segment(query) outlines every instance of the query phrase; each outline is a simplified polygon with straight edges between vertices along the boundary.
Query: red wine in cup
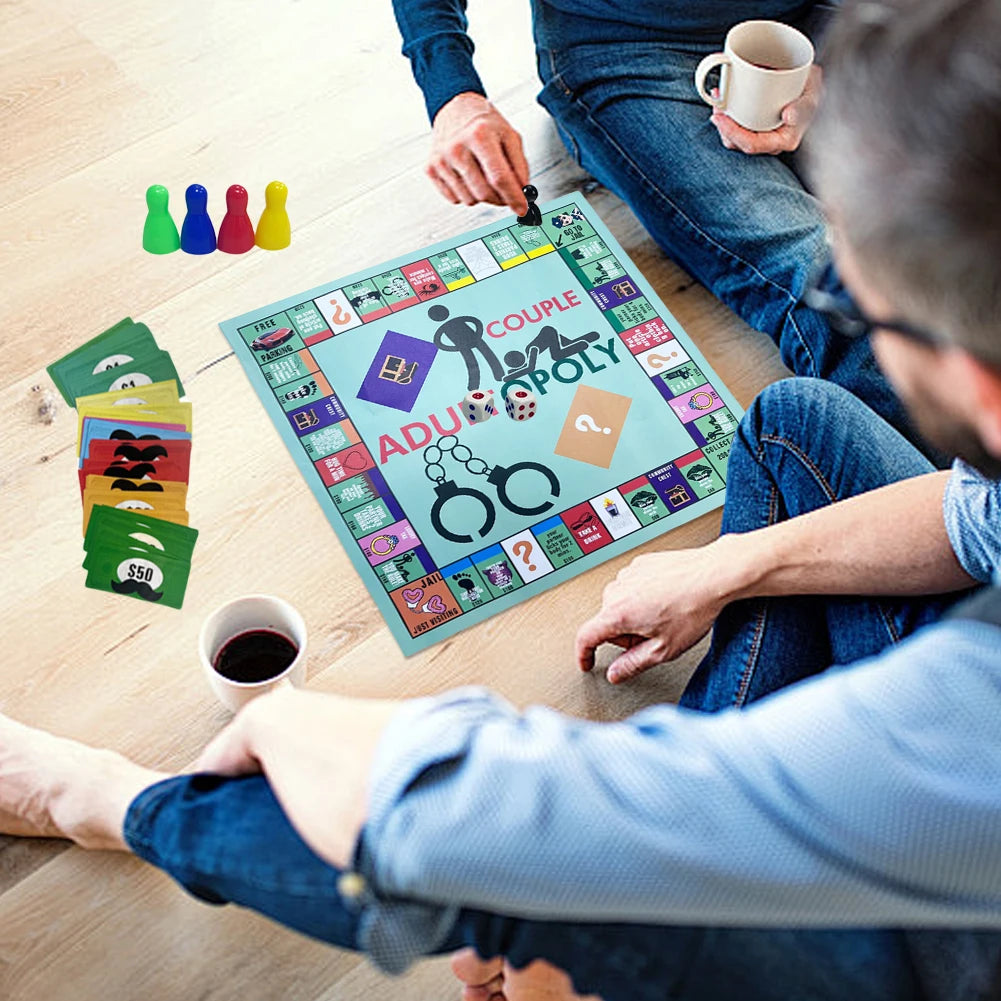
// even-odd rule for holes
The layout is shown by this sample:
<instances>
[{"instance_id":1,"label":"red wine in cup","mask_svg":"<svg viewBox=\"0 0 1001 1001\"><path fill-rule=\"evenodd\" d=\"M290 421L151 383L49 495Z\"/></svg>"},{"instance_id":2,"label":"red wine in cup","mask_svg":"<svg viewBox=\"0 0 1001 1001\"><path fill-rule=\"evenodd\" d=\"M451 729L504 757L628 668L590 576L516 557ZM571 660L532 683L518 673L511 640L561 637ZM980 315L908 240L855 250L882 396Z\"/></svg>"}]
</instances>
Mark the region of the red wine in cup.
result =
<instances>
[{"instance_id":1,"label":"red wine in cup","mask_svg":"<svg viewBox=\"0 0 1001 1001\"><path fill-rule=\"evenodd\" d=\"M229 680L241 683L254 683L268 681L282 674L293 662L298 653L298 646L282 634L268 629L256 629L239 634L226 641L219 650L213 662L213 670Z\"/></svg>"}]
</instances>

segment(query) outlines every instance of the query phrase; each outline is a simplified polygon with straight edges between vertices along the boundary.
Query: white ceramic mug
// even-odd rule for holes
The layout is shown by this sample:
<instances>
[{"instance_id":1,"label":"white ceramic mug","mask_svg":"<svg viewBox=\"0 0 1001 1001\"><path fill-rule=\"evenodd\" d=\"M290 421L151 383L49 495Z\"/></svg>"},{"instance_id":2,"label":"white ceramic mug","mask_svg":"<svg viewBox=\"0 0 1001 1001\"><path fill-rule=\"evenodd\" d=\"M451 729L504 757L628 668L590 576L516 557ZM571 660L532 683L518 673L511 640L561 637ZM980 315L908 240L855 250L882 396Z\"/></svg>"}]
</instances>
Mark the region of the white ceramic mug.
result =
<instances>
[{"instance_id":1,"label":"white ceramic mug","mask_svg":"<svg viewBox=\"0 0 1001 1001\"><path fill-rule=\"evenodd\" d=\"M266 595L250 595L237 598L218 608L205 621L199 634L199 656L210 687L221 703L234 713L254 698L286 684L301 688L306 678L306 627L301 615L290 604L279 598ZM245 633L259 630L267 630L281 634L297 647L297 653L292 663L279 674L264 681L240 682L223 676L213 667L218 655L227 642Z\"/></svg>"},{"instance_id":2,"label":"white ceramic mug","mask_svg":"<svg viewBox=\"0 0 1001 1001\"><path fill-rule=\"evenodd\" d=\"M814 48L809 39L796 29L776 21L753 20L734 25L727 34L723 51L711 54L702 59L695 73L695 87L705 102L722 110L742 127L755 131L769 131L781 126L781 109L802 95L814 58ZM706 76L716 65L720 67L719 95L714 97L705 90Z\"/></svg>"}]
</instances>

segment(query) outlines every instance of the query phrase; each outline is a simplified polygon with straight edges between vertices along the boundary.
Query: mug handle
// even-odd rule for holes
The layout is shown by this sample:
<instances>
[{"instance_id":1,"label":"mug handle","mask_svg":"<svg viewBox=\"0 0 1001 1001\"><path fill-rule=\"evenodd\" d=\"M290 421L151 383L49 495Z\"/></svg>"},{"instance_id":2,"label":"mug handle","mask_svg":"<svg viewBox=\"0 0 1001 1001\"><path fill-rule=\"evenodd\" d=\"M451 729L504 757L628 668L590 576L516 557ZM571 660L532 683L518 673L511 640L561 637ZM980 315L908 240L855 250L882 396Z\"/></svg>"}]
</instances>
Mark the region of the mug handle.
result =
<instances>
[{"instance_id":1,"label":"mug handle","mask_svg":"<svg viewBox=\"0 0 1001 1001\"><path fill-rule=\"evenodd\" d=\"M694 74L695 87L699 95L706 103L718 108L724 108L726 101L727 80L729 75L726 71L730 65L730 57L722 51L705 56L700 62ZM717 66L722 67L719 91L719 97L712 97L705 89L705 81L708 73Z\"/></svg>"}]
</instances>

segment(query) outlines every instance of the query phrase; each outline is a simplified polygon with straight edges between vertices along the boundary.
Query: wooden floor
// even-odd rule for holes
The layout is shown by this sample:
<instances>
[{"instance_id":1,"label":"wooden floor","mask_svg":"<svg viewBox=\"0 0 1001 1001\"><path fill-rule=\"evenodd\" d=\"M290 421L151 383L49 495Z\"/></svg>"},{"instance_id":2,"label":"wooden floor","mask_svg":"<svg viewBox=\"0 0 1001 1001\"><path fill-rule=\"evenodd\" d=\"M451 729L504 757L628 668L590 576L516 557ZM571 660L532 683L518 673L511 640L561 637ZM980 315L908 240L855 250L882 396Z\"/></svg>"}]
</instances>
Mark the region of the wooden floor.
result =
<instances>
[{"instance_id":1,"label":"wooden floor","mask_svg":"<svg viewBox=\"0 0 1001 1001\"><path fill-rule=\"evenodd\" d=\"M692 665L692 656L620 690L578 673L570 658L576 621L629 556L592 571L405 661L220 335L217 321L497 218L500 211L444 205L421 173L429 138L420 98L402 58L389 4L320 0L7 0L0 5L0 280L4 367L0 400L0 479L4 521L0 557L0 707L19 719L123 751L157 768L182 769L226 720L201 679L194 649L201 620L216 604L248 590L282 594L301 608L311 633L310 685L319 690L406 697L470 682L489 684L517 703L541 702L596 719L617 719L651 702L674 698ZM9 1001L142 1001L457 998L443 961L428 963L400 981L383 978L360 959L312 943L246 913L197 905L157 872L127 858L5 838L0 839L0 997ZM126 315L145 322L173 356L194 405L196 430L188 509L201 534L183 612L149 606L84 588L74 447L77 422L45 375L45 365ZM139 248L148 184L167 184L177 218L187 184L204 183L217 214L226 186L242 182L258 207L267 181L287 182L294 244L281 254L152 257ZM743 404L782 369L769 342L748 330L662 256L622 204L598 187L590 200ZM526 0L471 3L480 67L495 100L525 136L535 179L545 200L590 182L565 156L549 120L537 105ZM713 514L648 545L673 548L707 543L719 529ZM301 585L306 562L313 567L309 589Z\"/></svg>"}]
</instances>

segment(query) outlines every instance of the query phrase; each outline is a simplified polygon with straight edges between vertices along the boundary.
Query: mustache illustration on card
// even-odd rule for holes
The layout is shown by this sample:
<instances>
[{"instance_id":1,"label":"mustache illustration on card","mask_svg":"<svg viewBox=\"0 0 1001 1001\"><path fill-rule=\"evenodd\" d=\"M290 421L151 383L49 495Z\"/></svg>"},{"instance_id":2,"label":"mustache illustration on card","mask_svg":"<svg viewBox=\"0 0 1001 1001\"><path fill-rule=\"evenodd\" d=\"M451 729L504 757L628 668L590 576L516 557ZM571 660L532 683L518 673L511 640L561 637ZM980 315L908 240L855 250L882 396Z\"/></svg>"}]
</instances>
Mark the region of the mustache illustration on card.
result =
<instances>
[{"instance_id":1,"label":"mustache illustration on card","mask_svg":"<svg viewBox=\"0 0 1001 1001\"><path fill-rule=\"evenodd\" d=\"M116 477L128 477L132 479L140 480L157 472L157 468L153 463L147 462L139 462L131 466L116 464L106 468L102 475Z\"/></svg>"},{"instance_id":2,"label":"mustache illustration on card","mask_svg":"<svg viewBox=\"0 0 1001 1001\"><path fill-rule=\"evenodd\" d=\"M169 456L165 445L155 445L141 448L131 445L125 444L117 447L114 454L130 462L154 462L157 458Z\"/></svg>"},{"instance_id":3,"label":"mustache illustration on card","mask_svg":"<svg viewBox=\"0 0 1001 1001\"><path fill-rule=\"evenodd\" d=\"M110 433L109 438L117 440L161 440L159 435L150 433L148 434L136 435L129 431L124 429L115 429Z\"/></svg>"},{"instance_id":4,"label":"mustache illustration on card","mask_svg":"<svg viewBox=\"0 0 1001 1001\"><path fill-rule=\"evenodd\" d=\"M159 601L163 596L163 592L157 592L147 583L143 581L131 580L127 580L122 582L114 581L110 581L110 586L116 593L124 595L130 595L134 594L143 599L152 602Z\"/></svg>"},{"instance_id":5,"label":"mustache illustration on card","mask_svg":"<svg viewBox=\"0 0 1001 1001\"><path fill-rule=\"evenodd\" d=\"M115 490L137 492L145 491L148 492L163 492L163 485L154 481L150 481L139 483L134 482L128 479L121 478L116 480L111 484L110 489Z\"/></svg>"}]
</instances>

